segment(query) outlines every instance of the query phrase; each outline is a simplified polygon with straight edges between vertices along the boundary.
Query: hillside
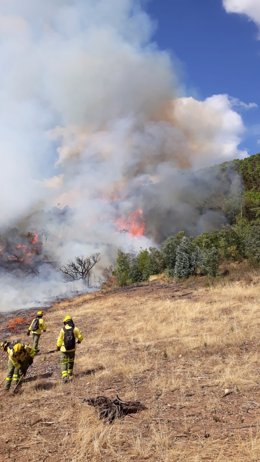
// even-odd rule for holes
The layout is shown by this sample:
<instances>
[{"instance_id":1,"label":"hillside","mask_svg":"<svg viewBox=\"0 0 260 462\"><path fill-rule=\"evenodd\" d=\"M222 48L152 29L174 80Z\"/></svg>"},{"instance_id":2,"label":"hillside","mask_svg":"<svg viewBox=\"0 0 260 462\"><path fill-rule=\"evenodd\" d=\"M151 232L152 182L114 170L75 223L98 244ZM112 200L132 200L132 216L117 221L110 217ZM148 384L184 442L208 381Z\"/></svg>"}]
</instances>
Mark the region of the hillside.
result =
<instances>
[{"instance_id":1,"label":"hillside","mask_svg":"<svg viewBox=\"0 0 260 462\"><path fill-rule=\"evenodd\" d=\"M49 331L41 339L41 354L37 356L20 393L15 395L1 393L0 461L45 461L49 462L68 461L116 462L137 461L163 462L184 461L255 462L260 460L260 442L259 339L259 273L253 272L242 278L238 270L233 270L229 276L208 286L203 278L195 284L193 279L183 282L156 281L139 286L82 296L55 304L45 313ZM59 353L46 353L53 349L64 315L70 312L85 335L85 340L77 349L75 377L71 384L60 384ZM122 400L139 400L147 409L120 419L109 425L98 419L95 409L83 403L83 399L102 395L113 398L117 393ZM1 381L5 378L6 356L0 352ZM7 332L8 318L1 317L1 337Z\"/></svg>"},{"instance_id":2,"label":"hillside","mask_svg":"<svg viewBox=\"0 0 260 462\"><path fill-rule=\"evenodd\" d=\"M230 223L234 223L236 216L242 216L250 221L257 219L260 215L260 153L259 153L240 160L238 159L213 166L208 171L214 171L223 187L222 191L218 191L217 196L210 197L208 206L211 206L222 211ZM237 173L241 180L241 193L237 190L234 191L230 186L233 173Z\"/></svg>"}]
</instances>

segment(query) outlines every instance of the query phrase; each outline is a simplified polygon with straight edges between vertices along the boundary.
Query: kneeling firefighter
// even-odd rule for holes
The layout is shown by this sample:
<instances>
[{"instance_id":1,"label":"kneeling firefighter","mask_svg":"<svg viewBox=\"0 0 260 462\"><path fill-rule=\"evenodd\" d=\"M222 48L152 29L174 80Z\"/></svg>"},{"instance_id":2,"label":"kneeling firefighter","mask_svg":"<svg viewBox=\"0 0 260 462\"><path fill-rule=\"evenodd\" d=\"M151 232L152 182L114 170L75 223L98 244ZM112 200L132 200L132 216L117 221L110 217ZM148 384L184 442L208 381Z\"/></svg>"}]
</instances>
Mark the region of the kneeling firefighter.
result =
<instances>
[{"instance_id":1,"label":"kneeling firefighter","mask_svg":"<svg viewBox=\"0 0 260 462\"><path fill-rule=\"evenodd\" d=\"M5 389L8 390L10 389L12 382L16 386L20 382L22 377L25 376L28 369L33 362L33 359L35 355L35 350L28 345L18 342L12 344L12 343L5 341L0 345L3 350L8 353L8 370L7 375L5 381Z\"/></svg>"},{"instance_id":2,"label":"kneeling firefighter","mask_svg":"<svg viewBox=\"0 0 260 462\"><path fill-rule=\"evenodd\" d=\"M64 383L68 382L68 379L72 377L73 373L74 362L75 356L76 347L76 343L82 343L83 337L79 329L75 325L70 315L66 315L63 321L64 325L60 332L59 336L57 340L57 350L61 350L61 371L62 379Z\"/></svg>"}]
</instances>

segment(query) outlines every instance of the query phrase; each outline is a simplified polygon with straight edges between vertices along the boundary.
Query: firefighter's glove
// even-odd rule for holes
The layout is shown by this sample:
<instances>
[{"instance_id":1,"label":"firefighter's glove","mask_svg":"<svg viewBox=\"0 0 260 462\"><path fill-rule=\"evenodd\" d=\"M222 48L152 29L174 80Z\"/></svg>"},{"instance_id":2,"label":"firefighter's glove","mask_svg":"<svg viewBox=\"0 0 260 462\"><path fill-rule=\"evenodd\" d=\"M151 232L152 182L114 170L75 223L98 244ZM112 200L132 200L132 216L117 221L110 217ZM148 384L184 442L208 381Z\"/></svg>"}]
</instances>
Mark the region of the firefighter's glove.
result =
<instances>
[{"instance_id":1,"label":"firefighter's glove","mask_svg":"<svg viewBox=\"0 0 260 462\"><path fill-rule=\"evenodd\" d=\"M57 346L56 349L58 351L60 351L60 346Z\"/></svg>"},{"instance_id":2,"label":"firefighter's glove","mask_svg":"<svg viewBox=\"0 0 260 462\"><path fill-rule=\"evenodd\" d=\"M30 336L30 331L28 329L27 334L27 336Z\"/></svg>"}]
</instances>

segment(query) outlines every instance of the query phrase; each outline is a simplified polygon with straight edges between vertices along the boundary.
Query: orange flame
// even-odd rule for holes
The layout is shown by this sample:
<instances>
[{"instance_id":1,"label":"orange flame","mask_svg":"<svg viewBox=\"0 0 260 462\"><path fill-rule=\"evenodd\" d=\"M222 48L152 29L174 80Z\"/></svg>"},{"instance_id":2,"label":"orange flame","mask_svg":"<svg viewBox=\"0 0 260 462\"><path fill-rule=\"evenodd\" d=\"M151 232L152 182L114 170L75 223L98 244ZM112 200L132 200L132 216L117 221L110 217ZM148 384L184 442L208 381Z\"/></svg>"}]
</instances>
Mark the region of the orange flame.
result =
<instances>
[{"instance_id":1,"label":"orange flame","mask_svg":"<svg viewBox=\"0 0 260 462\"><path fill-rule=\"evenodd\" d=\"M33 233L31 241L31 245L32 243L33 245L39 242L39 235L37 233Z\"/></svg>"},{"instance_id":2,"label":"orange flame","mask_svg":"<svg viewBox=\"0 0 260 462\"><path fill-rule=\"evenodd\" d=\"M31 233L31 232L26 236L27 238L28 243L17 243L15 246L15 250L16 248L15 254L9 257L9 260L20 262L26 264L32 264L34 256L39 253L38 245L36 244L39 244L39 237L37 233Z\"/></svg>"},{"instance_id":3,"label":"orange flame","mask_svg":"<svg viewBox=\"0 0 260 462\"><path fill-rule=\"evenodd\" d=\"M9 320L7 326L8 330L12 330L16 332L19 331L19 328L24 327L27 323L27 322L26 318L22 317L17 317Z\"/></svg>"},{"instance_id":4,"label":"orange flame","mask_svg":"<svg viewBox=\"0 0 260 462\"><path fill-rule=\"evenodd\" d=\"M145 231L145 224L143 218L143 212L141 208L139 208L129 214L127 218L121 218L117 219L116 224L119 231L123 232L127 232L131 234L133 236L143 236Z\"/></svg>"}]
</instances>

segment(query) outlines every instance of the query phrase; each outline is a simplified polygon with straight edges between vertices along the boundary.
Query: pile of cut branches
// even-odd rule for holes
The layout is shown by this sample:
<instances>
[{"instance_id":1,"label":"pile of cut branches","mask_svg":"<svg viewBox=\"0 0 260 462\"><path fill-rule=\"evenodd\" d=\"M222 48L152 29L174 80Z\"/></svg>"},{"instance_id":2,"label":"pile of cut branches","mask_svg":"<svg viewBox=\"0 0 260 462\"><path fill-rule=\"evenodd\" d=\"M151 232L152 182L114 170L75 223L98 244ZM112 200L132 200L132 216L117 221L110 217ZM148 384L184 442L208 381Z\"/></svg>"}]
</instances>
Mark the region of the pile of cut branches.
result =
<instances>
[{"instance_id":1,"label":"pile of cut branches","mask_svg":"<svg viewBox=\"0 0 260 462\"><path fill-rule=\"evenodd\" d=\"M88 405L93 406L97 409L98 413L99 419L103 419L107 423L111 423L117 418L121 418L129 414L136 413L142 410L148 409L141 402L137 401L127 401L125 402L116 395L116 398L110 399L104 396L99 396L95 398L87 398L83 399L83 402L86 402Z\"/></svg>"}]
</instances>

